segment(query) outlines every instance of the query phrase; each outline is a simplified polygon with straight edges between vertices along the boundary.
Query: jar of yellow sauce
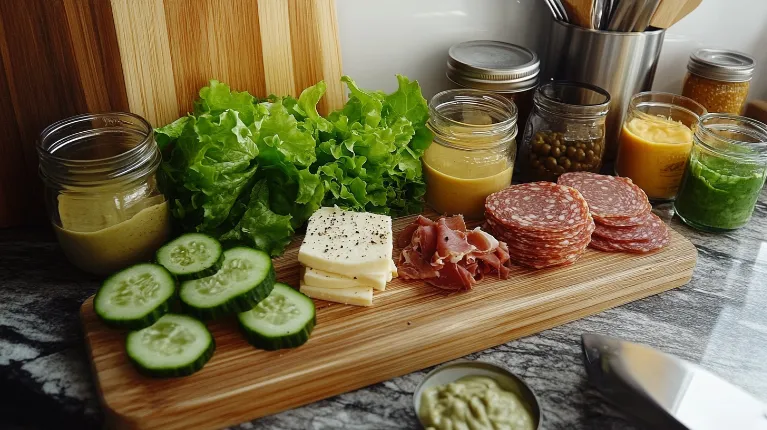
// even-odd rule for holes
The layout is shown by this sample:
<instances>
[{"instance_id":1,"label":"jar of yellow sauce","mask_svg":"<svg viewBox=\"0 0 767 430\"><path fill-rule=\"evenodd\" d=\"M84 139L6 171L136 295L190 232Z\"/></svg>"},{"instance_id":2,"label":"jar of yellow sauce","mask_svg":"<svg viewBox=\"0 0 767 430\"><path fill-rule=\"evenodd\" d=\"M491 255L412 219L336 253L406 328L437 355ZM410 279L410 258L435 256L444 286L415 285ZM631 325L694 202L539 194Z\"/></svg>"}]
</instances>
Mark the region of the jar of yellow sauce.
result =
<instances>
[{"instance_id":1,"label":"jar of yellow sauce","mask_svg":"<svg viewBox=\"0 0 767 430\"><path fill-rule=\"evenodd\" d=\"M461 214L470 219L481 219L484 214L484 201L487 196L510 185L516 152L517 110L513 101L486 91L465 89L455 89L436 94L429 103L430 117L428 126L434 134L434 142L427 150L422 158L426 185L426 202L437 212L450 215Z\"/></svg>"},{"instance_id":2,"label":"jar of yellow sauce","mask_svg":"<svg viewBox=\"0 0 767 430\"><path fill-rule=\"evenodd\" d=\"M109 113L80 115L57 122L44 130L38 143L39 171L45 185L45 199L49 215L60 245L68 259L76 266L85 271L97 274L108 274L137 262L148 260L167 239L170 231L170 218L167 200L157 187L155 174L162 158L150 124L141 117L128 113Z\"/></svg>"},{"instance_id":3,"label":"jar of yellow sauce","mask_svg":"<svg viewBox=\"0 0 767 430\"><path fill-rule=\"evenodd\" d=\"M741 114L747 98L755 67L755 60L747 55L739 52L716 49L697 49L690 57L688 64L688 73L684 81L682 95L698 102L710 113L724 113Z\"/></svg>"},{"instance_id":4,"label":"jar of yellow sauce","mask_svg":"<svg viewBox=\"0 0 767 430\"><path fill-rule=\"evenodd\" d=\"M656 201L665 201L672 200L676 194L692 147L693 130L700 117L706 113L705 108L691 99L670 93L644 92L632 96L621 132L615 168L616 175L627 177L643 189L650 199Z\"/></svg>"}]
</instances>

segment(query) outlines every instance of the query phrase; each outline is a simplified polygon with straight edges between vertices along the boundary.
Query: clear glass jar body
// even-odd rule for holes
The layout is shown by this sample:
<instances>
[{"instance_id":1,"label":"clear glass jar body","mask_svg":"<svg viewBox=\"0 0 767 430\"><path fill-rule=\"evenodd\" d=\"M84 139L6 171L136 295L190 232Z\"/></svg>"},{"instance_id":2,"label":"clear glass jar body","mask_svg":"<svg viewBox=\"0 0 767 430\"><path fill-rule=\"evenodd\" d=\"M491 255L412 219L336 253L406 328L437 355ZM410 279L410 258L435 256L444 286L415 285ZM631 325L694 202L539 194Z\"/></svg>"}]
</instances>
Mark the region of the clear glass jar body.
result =
<instances>
[{"instance_id":1,"label":"clear glass jar body","mask_svg":"<svg viewBox=\"0 0 767 430\"><path fill-rule=\"evenodd\" d=\"M45 197L47 210L60 244L68 259L82 270L98 274L108 274L132 264L150 259L155 250L167 240L170 230L170 216L166 198L158 189L155 176L162 157L155 141L152 127L143 118L127 113L81 115L54 123L42 132L38 145L40 164L39 171L45 185Z\"/></svg>"},{"instance_id":2,"label":"clear glass jar body","mask_svg":"<svg viewBox=\"0 0 767 430\"><path fill-rule=\"evenodd\" d=\"M450 215L462 214L468 219L481 219L484 215L484 201L487 196L510 185L516 153L517 115L516 107L510 100L485 91L463 89L444 91L434 96L429 103L430 115L428 126L434 134L434 141L426 151L422 159L426 184L426 202L438 213Z\"/></svg>"},{"instance_id":3,"label":"clear glass jar body","mask_svg":"<svg viewBox=\"0 0 767 430\"><path fill-rule=\"evenodd\" d=\"M517 108L517 122L518 134L521 135L524 133L524 128L533 109L533 100L537 85L537 81L532 87L516 91L495 90L491 87L485 86L479 86L470 87L454 82L456 89L475 89L492 92L513 102Z\"/></svg>"},{"instance_id":4,"label":"clear glass jar body","mask_svg":"<svg viewBox=\"0 0 767 430\"><path fill-rule=\"evenodd\" d=\"M744 108L750 87L750 81L735 82L716 80L704 77L688 72L685 78L683 86L682 95L698 102L709 112L714 113L722 113L741 114Z\"/></svg>"},{"instance_id":5,"label":"clear glass jar body","mask_svg":"<svg viewBox=\"0 0 767 430\"><path fill-rule=\"evenodd\" d=\"M520 153L518 168L521 181L555 181L562 173L580 171L598 172L601 167L605 149L605 120L609 109L610 95L604 90L595 86L572 82L561 81L549 83L538 88L534 97L534 108L526 126Z\"/></svg>"},{"instance_id":6,"label":"clear glass jar body","mask_svg":"<svg viewBox=\"0 0 767 430\"><path fill-rule=\"evenodd\" d=\"M767 177L767 126L757 121L731 114L707 114L701 118L695 130L691 154L674 205L676 212L685 223L695 228L713 232L733 230L744 226L750 219L759 196Z\"/></svg>"},{"instance_id":7,"label":"clear glass jar body","mask_svg":"<svg viewBox=\"0 0 767 430\"><path fill-rule=\"evenodd\" d=\"M706 113L705 108L691 99L670 93L646 92L632 96L621 131L615 169L617 175L627 177L643 189L649 198L656 201L667 201L673 199L677 192L692 147L693 131L700 117Z\"/></svg>"}]
</instances>

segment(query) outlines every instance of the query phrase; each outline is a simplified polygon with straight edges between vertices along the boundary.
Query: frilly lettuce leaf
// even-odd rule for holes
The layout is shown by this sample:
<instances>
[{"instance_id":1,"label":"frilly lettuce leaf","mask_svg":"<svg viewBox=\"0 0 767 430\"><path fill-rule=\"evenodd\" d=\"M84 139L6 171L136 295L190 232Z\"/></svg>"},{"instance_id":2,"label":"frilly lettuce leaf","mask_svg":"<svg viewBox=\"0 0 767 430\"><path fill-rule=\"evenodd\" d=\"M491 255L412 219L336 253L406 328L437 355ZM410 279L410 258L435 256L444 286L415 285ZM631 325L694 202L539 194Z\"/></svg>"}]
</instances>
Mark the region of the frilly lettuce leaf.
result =
<instances>
[{"instance_id":1,"label":"frilly lettuce leaf","mask_svg":"<svg viewBox=\"0 0 767 430\"><path fill-rule=\"evenodd\" d=\"M230 230L220 236L220 241L247 245L267 251L273 256L279 256L290 242L294 231L291 225L291 215L278 215L269 208L270 192L266 180L260 180L252 188L247 199L239 202L245 209L236 225Z\"/></svg>"},{"instance_id":2,"label":"frilly lettuce leaf","mask_svg":"<svg viewBox=\"0 0 767 430\"><path fill-rule=\"evenodd\" d=\"M213 80L200 91L192 113L156 130L156 138L165 156L157 177L171 204L172 213L183 229L210 233L224 241L248 244L278 256L283 252L295 230L301 227L313 212L323 205L337 205L346 209L401 215L420 211L425 190L420 159L433 137L426 126L428 107L417 82L398 75L398 89L391 94L360 89L351 78L345 76L341 79L349 87L350 97L344 107L322 118L316 107L327 89L323 81L306 89L297 98L272 96L262 101L245 92L232 91L226 84Z\"/></svg>"}]
</instances>

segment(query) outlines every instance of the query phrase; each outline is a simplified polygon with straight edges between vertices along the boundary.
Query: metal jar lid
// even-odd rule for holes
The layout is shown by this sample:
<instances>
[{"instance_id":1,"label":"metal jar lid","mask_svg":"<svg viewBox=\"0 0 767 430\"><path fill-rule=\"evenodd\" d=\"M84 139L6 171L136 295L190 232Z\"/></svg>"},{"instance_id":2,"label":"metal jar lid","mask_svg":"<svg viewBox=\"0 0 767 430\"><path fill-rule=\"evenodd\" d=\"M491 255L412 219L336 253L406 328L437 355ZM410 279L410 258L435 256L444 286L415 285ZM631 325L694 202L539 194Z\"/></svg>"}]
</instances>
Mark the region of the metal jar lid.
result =
<instances>
[{"instance_id":1,"label":"metal jar lid","mask_svg":"<svg viewBox=\"0 0 767 430\"><path fill-rule=\"evenodd\" d=\"M735 51L703 48L695 51L690 57L687 68L690 73L706 78L719 81L730 82L746 82L752 79L755 67L755 62L753 58L745 54Z\"/></svg>"},{"instance_id":2,"label":"metal jar lid","mask_svg":"<svg viewBox=\"0 0 767 430\"><path fill-rule=\"evenodd\" d=\"M455 44L449 48L449 58L447 62L447 77L456 84L467 88L480 89L497 92L506 92L511 93L525 91L537 87L540 68L540 61L537 55L529 49L509 43L487 40L478 40Z\"/></svg>"}]
</instances>

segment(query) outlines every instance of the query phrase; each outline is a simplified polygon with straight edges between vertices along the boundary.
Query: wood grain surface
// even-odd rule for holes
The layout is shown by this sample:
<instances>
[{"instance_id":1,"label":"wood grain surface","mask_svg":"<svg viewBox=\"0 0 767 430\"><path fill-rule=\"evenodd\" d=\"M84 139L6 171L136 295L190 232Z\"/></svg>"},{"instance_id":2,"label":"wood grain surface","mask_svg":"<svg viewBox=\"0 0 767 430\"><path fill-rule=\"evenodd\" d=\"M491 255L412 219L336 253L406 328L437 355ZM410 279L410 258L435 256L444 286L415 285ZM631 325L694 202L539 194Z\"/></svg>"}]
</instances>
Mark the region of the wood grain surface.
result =
<instances>
[{"instance_id":1,"label":"wood grain surface","mask_svg":"<svg viewBox=\"0 0 767 430\"><path fill-rule=\"evenodd\" d=\"M418 281L393 280L384 292L376 292L373 306L368 308L337 304L317 300L317 325L309 341L297 349L272 352L257 350L245 342L232 319L208 323L218 345L213 358L200 372L185 378L159 380L142 377L128 363L124 350L124 333L105 328L95 316L91 297L82 305L81 315L94 373L110 427L132 429L193 429L220 428L303 405L453 359L685 284L690 280L697 257L697 249L686 239L672 229L670 246L659 252L646 255L606 253L590 250L575 265L538 271L515 267L509 280L502 281L488 276L470 292L448 294ZM278 280L297 287L299 275L297 256L299 236L283 256L274 261ZM414 218L403 218L394 221L395 234Z\"/></svg>"},{"instance_id":2,"label":"wood grain surface","mask_svg":"<svg viewBox=\"0 0 767 430\"><path fill-rule=\"evenodd\" d=\"M235 89L263 97L273 94L297 96L306 87L325 79L328 91L317 108L323 114L343 105L345 92L340 81L342 71L334 0L1 0L0 5L0 126L4 132L0 135L0 228L27 223L44 223L41 184L37 176L36 140L42 129L54 122L77 114L91 112L128 111L141 115L155 126L162 126L191 110L199 90L211 79L220 79Z\"/></svg>"}]
</instances>

